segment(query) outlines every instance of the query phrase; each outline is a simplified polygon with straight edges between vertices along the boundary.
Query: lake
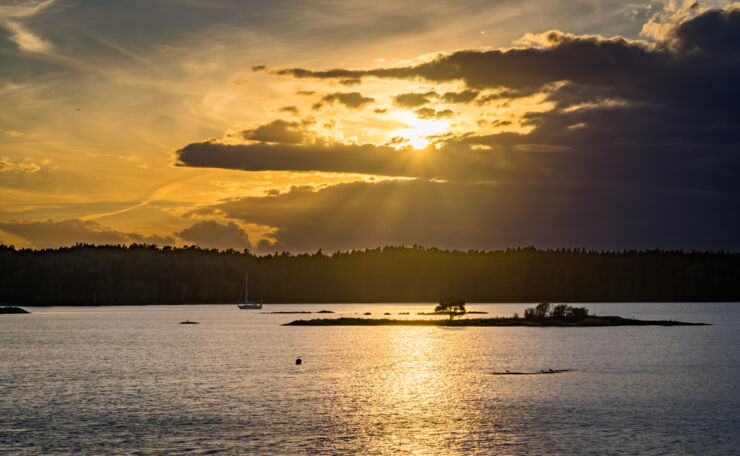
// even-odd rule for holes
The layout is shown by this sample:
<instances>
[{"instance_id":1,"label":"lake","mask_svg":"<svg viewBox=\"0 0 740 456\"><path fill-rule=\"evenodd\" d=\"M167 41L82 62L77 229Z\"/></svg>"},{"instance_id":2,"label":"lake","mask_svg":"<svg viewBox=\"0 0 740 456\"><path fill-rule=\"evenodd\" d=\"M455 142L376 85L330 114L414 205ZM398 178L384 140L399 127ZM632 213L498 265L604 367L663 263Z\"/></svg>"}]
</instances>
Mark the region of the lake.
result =
<instances>
[{"instance_id":1,"label":"lake","mask_svg":"<svg viewBox=\"0 0 740 456\"><path fill-rule=\"evenodd\" d=\"M626 303L586 305L594 314L713 323L713 326L570 328L486 327L281 327L293 319L385 314L431 311L432 304L302 304L265 305L262 310L238 310L235 305L80 307L27 308L32 315L0 315L0 454L258 454L281 455L324 454L400 455L547 454L679 455L684 454L738 455L740 448L740 303ZM491 317L523 313L526 304L468 304L468 310L488 311ZM538 372L543 369L570 369L564 373L544 375L493 375L504 370ZM333 310L335 315L286 315L261 312ZM188 318L200 325L177 325Z\"/></svg>"}]
</instances>

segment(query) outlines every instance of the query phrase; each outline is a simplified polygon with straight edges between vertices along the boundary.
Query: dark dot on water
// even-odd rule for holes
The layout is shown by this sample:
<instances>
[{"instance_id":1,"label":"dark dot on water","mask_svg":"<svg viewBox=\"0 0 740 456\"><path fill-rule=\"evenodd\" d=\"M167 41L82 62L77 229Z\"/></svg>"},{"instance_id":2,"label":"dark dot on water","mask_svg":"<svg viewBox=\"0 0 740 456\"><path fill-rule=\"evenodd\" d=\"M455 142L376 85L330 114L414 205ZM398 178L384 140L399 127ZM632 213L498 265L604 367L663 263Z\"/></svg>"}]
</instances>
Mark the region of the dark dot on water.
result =
<instances>
[{"instance_id":1,"label":"dark dot on water","mask_svg":"<svg viewBox=\"0 0 740 456\"><path fill-rule=\"evenodd\" d=\"M296 359L295 363L296 365L300 365L302 364L302 360L299 358L297 359Z\"/></svg>"}]
</instances>

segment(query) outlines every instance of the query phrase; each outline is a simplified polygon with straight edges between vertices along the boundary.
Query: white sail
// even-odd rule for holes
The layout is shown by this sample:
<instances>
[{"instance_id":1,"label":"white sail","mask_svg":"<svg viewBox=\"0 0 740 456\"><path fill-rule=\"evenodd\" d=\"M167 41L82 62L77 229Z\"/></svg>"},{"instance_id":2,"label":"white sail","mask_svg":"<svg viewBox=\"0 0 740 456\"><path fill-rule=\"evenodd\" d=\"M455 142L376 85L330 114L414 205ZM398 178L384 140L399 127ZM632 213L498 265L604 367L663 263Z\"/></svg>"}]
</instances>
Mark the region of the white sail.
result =
<instances>
[{"instance_id":1,"label":"white sail","mask_svg":"<svg viewBox=\"0 0 740 456\"><path fill-rule=\"evenodd\" d=\"M238 304L238 308L243 310L256 309L262 309L262 303L250 302L248 298L248 274L249 273L245 272L244 295L244 303Z\"/></svg>"}]
</instances>

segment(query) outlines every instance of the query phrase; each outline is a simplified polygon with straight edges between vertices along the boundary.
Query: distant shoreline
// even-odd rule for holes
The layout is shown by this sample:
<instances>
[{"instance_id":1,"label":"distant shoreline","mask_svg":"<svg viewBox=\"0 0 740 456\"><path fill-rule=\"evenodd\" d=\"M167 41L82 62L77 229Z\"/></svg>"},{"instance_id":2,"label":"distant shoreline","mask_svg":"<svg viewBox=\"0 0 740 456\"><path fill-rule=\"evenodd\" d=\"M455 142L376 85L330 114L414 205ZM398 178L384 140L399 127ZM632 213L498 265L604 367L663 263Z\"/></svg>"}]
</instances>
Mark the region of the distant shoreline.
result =
<instances>
[{"instance_id":1,"label":"distant shoreline","mask_svg":"<svg viewBox=\"0 0 740 456\"><path fill-rule=\"evenodd\" d=\"M566 302L570 303L621 302L723 302L740 300L740 253L667 251L661 250L588 251L581 249L540 250L530 247L491 251L464 251L398 246L325 254L281 254L258 257L245 252L203 250L198 248L160 249L154 246L96 246L80 245L75 247L34 251L0 247L0 299L14 305L103 305L200 304L237 302L247 273L249 298L267 303L395 303L434 302L442 296L459 296L470 303Z\"/></svg>"}]
</instances>

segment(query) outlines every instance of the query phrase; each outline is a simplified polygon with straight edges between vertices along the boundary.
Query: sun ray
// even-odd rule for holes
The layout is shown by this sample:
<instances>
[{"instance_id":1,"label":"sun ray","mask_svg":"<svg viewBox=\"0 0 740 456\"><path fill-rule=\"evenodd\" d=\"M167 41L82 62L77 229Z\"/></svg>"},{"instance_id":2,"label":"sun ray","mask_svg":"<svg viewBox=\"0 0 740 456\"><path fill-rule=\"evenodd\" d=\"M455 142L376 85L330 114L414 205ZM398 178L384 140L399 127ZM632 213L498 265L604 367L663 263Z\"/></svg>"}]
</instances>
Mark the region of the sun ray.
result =
<instances>
[{"instance_id":1,"label":"sun ray","mask_svg":"<svg viewBox=\"0 0 740 456\"><path fill-rule=\"evenodd\" d=\"M400 147L409 145L415 149L423 149L431 144L428 137L441 134L449 129L449 123L445 120L427 119L423 119L408 111L400 111L393 114L393 117L403 123L406 127L395 131L391 134L391 137L400 137L406 140L398 146Z\"/></svg>"}]
</instances>

